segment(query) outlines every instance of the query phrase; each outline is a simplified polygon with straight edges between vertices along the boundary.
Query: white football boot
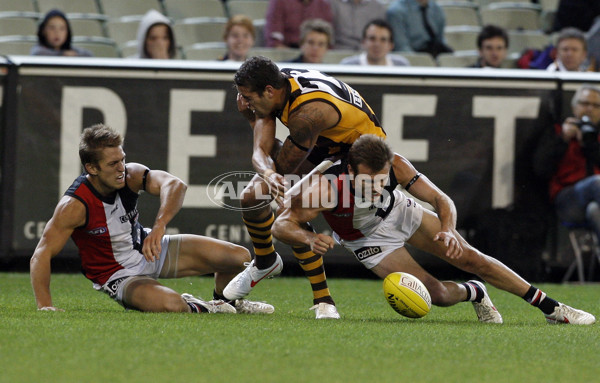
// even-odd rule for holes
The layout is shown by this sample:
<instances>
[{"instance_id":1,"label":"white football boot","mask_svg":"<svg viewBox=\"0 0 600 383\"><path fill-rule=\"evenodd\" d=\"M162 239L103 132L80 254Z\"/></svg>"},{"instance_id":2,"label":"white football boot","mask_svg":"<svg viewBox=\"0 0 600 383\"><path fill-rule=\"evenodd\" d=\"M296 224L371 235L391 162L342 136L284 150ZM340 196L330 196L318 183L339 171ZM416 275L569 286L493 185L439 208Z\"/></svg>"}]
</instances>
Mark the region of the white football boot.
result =
<instances>
[{"instance_id":1,"label":"white football boot","mask_svg":"<svg viewBox=\"0 0 600 383\"><path fill-rule=\"evenodd\" d=\"M335 305L330 304L325 302L320 303L315 305L310 308L310 310L315 310L316 319L340 319L340 316Z\"/></svg>"},{"instance_id":2,"label":"white football boot","mask_svg":"<svg viewBox=\"0 0 600 383\"><path fill-rule=\"evenodd\" d=\"M237 311L231 304L227 303L222 300L218 300L204 301L199 299L188 293L185 293L181 295L183 299L187 302L198 304L207 309L209 313L228 313L235 314Z\"/></svg>"},{"instance_id":3,"label":"white football boot","mask_svg":"<svg viewBox=\"0 0 600 383\"><path fill-rule=\"evenodd\" d=\"M238 299L242 298L249 294L252 289L257 283L266 278L270 278L278 275L282 272L283 264L280 254L276 254L276 259L273 265L265 269L260 270L255 266L255 262L254 258L250 263L245 263L246 269L240 273L230 281L223 291L223 296L232 301Z\"/></svg>"},{"instance_id":4,"label":"white football boot","mask_svg":"<svg viewBox=\"0 0 600 383\"><path fill-rule=\"evenodd\" d=\"M480 322L489 323L496 323L500 324L503 323L502 317L492 302L489 296L486 288L484 284L475 280L471 280L467 283L475 284L481 288L484 292L484 296L480 302L472 302L477 315Z\"/></svg>"},{"instance_id":5,"label":"white football boot","mask_svg":"<svg viewBox=\"0 0 600 383\"><path fill-rule=\"evenodd\" d=\"M566 324L589 325L595 323L595 317L591 314L581 310L575 309L569 306L563 304L559 302L559 304L554 310L552 314L545 315L547 322L551 324Z\"/></svg>"},{"instance_id":6,"label":"white football boot","mask_svg":"<svg viewBox=\"0 0 600 383\"><path fill-rule=\"evenodd\" d=\"M274 306L263 302L253 301L248 300L244 299L237 299L234 305L238 313L245 314L271 314L275 311Z\"/></svg>"}]
</instances>

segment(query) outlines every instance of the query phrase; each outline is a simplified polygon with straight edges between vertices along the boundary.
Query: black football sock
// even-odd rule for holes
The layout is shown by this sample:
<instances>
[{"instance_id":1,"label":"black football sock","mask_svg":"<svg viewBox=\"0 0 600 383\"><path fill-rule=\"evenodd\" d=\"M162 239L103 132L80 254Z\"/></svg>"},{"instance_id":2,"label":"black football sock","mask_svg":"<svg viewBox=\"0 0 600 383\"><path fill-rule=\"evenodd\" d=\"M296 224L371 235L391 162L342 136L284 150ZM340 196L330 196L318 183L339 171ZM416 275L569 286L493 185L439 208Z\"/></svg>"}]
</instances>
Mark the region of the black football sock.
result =
<instances>
[{"instance_id":1,"label":"black football sock","mask_svg":"<svg viewBox=\"0 0 600 383\"><path fill-rule=\"evenodd\" d=\"M192 311L192 313L204 313L208 312L208 309L203 306L202 305L190 302L186 302L191 309Z\"/></svg>"},{"instance_id":2,"label":"black football sock","mask_svg":"<svg viewBox=\"0 0 600 383\"><path fill-rule=\"evenodd\" d=\"M213 290L213 299L216 300L221 300L227 303L234 305L232 301L228 299L224 296L223 295L216 292L216 290Z\"/></svg>"},{"instance_id":3,"label":"black football sock","mask_svg":"<svg viewBox=\"0 0 600 383\"><path fill-rule=\"evenodd\" d=\"M273 240L271 232L271 228L274 221L274 215L272 212L268 217L262 220L256 221L244 218L243 221L251 238L256 256L254 261L255 265L258 269L267 269L275 263L277 257L273 244Z\"/></svg>"},{"instance_id":4,"label":"black football sock","mask_svg":"<svg viewBox=\"0 0 600 383\"><path fill-rule=\"evenodd\" d=\"M545 314L551 314L554 310L559 304L558 302L547 296L544 292L538 289L533 286L531 286L527 292L523 297L524 301L525 300L533 306L537 307Z\"/></svg>"},{"instance_id":5,"label":"black football sock","mask_svg":"<svg viewBox=\"0 0 600 383\"><path fill-rule=\"evenodd\" d=\"M461 283L461 285L465 286L465 287L467 291L467 297L464 301L472 301L478 303L480 303L484 296L484 292L479 285L469 282L463 282L465 283Z\"/></svg>"}]
</instances>

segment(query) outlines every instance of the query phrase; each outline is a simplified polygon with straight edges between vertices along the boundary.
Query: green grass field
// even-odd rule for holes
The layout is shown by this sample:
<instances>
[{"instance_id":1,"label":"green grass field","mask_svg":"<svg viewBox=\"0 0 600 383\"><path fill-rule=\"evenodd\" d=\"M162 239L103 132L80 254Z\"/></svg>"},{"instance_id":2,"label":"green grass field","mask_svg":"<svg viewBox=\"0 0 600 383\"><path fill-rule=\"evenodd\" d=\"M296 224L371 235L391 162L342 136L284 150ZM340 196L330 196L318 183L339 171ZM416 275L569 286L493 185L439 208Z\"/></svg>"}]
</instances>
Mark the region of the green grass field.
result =
<instances>
[{"instance_id":1,"label":"green grass field","mask_svg":"<svg viewBox=\"0 0 600 383\"><path fill-rule=\"evenodd\" d=\"M66 312L37 312L27 273L0 273L0 382L324 382L600 382L600 326L547 326L541 313L516 297L489 287L491 297L504 318L504 325L485 325L478 322L471 304L465 303L448 308L435 308L425 317L416 321L401 317L386 304L379 280L330 279L329 284L343 319L335 321L316 321L311 310L312 296L308 282L302 278L277 278L263 282L255 288L250 298L271 302L276 308L275 314L262 316L233 315L148 314L124 310L105 295L93 290L89 281L79 274L54 274L52 282L54 304ZM546 284L540 286L551 296L568 304L600 315L600 284L579 286ZM176 290L209 298L213 285L210 277L162 281Z\"/></svg>"}]
</instances>

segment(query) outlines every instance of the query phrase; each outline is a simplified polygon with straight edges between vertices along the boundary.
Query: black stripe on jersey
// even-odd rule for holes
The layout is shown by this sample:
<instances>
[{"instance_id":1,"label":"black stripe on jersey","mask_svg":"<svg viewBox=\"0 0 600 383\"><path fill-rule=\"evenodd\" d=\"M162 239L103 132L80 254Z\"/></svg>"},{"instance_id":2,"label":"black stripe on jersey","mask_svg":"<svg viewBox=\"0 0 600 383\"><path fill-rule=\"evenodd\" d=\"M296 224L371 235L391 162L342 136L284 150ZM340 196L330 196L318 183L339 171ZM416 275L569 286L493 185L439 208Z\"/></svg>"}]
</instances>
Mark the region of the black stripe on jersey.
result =
<instances>
[{"instance_id":1,"label":"black stripe on jersey","mask_svg":"<svg viewBox=\"0 0 600 383\"><path fill-rule=\"evenodd\" d=\"M86 216L84 224L76 228L80 229L79 228L83 229L84 228L88 225L89 221L89 211L88 204L79 196L75 194L71 194L65 193L65 195L67 195L76 199L81 202L84 206L86 211Z\"/></svg>"},{"instance_id":2,"label":"black stripe on jersey","mask_svg":"<svg viewBox=\"0 0 600 383\"><path fill-rule=\"evenodd\" d=\"M338 160L329 168L322 174L329 175L334 175L336 176L335 180L337 181L342 174L344 174L347 168L347 161L343 160ZM327 179L333 189L335 197L339 195L337 182L333 182L329 177ZM338 209L340 201L336 201L336 205L330 212L335 213Z\"/></svg>"},{"instance_id":3,"label":"black stripe on jersey","mask_svg":"<svg viewBox=\"0 0 600 383\"><path fill-rule=\"evenodd\" d=\"M340 82L344 87L340 87L336 84L330 81L322 79L306 77L298 77L296 78L301 86L305 88L313 88L318 91L325 92L312 82L319 82L325 84L341 99L351 104L352 104L352 97L350 93L344 83Z\"/></svg>"},{"instance_id":4,"label":"black stripe on jersey","mask_svg":"<svg viewBox=\"0 0 600 383\"><path fill-rule=\"evenodd\" d=\"M393 170L393 166L391 166L389 174L389 180L388 184L383 188L389 193L390 199L389 205L384 209L380 208L376 211L376 215L384 219L387 217L392 210L394 206L395 200L394 190L398 184L397 179ZM385 194L386 193L382 193L380 200L382 204Z\"/></svg>"},{"instance_id":5,"label":"black stripe on jersey","mask_svg":"<svg viewBox=\"0 0 600 383\"><path fill-rule=\"evenodd\" d=\"M346 84L335 78L319 71L323 76L332 78L340 84L337 84L322 78L318 78L307 76L295 76L291 75L292 71L299 73L304 73L308 74L318 72L301 69L295 69L285 68L281 70L292 78L293 78L304 88L315 89L325 93L328 93L317 87L319 86L313 83L321 83L326 85L330 89L341 99L351 104L352 104L352 97L346 86Z\"/></svg>"}]
</instances>

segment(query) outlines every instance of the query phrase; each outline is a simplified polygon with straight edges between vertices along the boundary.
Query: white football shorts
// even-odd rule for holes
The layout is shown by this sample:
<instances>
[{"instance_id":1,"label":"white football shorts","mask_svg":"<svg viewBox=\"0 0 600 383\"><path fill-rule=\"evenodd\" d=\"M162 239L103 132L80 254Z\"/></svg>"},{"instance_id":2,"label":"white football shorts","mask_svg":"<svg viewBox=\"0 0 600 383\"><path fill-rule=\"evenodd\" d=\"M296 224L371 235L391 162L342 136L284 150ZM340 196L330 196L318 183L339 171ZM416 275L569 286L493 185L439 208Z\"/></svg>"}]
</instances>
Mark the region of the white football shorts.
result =
<instances>
[{"instance_id":1,"label":"white football shorts","mask_svg":"<svg viewBox=\"0 0 600 383\"><path fill-rule=\"evenodd\" d=\"M180 236L164 235L161 241L161 252L158 261L152 262L148 262L144 256L140 261L132 267L121 269L114 273L103 286L94 285L94 288L104 291L112 298L125 307L123 302L124 292L128 284L137 279L144 278L158 279L160 277L173 277L172 263L176 264L178 255ZM175 252L170 246L171 241L176 242L177 247ZM163 270L163 266L170 270ZM167 259L167 265L164 264ZM171 275L164 275L166 273Z\"/></svg>"},{"instance_id":2,"label":"white football shorts","mask_svg":"<svg viewBox=\"0 0 600 383\"><path fill-rule=\"evenodd\" d=\"M377 265L389 254L393 251L404 246L406 241L414 234L421 224L423 215L423 207L413 199L408 197L403 192L397 192L393 209L389 214L375 229L372 233L367 236L351 241L343 240L334 232L334 239L344 247L352 252L355 256L367 269L371 269Z\"/></svg>"}]
</instances>

